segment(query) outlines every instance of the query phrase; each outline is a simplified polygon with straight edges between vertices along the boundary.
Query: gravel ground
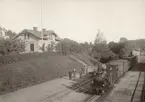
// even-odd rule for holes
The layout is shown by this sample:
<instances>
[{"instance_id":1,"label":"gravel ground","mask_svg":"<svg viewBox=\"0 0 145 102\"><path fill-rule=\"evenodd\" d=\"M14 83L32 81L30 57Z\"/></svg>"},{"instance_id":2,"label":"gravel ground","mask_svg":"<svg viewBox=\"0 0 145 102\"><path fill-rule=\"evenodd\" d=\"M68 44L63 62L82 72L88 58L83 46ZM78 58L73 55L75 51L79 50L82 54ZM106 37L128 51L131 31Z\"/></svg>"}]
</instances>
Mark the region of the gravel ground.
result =
<instances>
[{"instance_id":1,"label":"gravel ground","mask_svg":"<svg viewBox=\"0 0 145 102\"><path fill-rule=\"evenodd\" d=\"M0 96L0 102L45 102L45 101L48 97L52 97L58 93L63 90L67 90L68 88L65 86L70 86L75 82L73 81L68 80L66 79L60 78L58 79L57 79L47 82L40 84L30 87L18 90L18 91L13 92L3 95Z\"/></svg>"},{"instance_id":2,"label":"gravel ground","mask_svg":"<svg viewBox=\"0 0 145 102\"><path fill-rule=\"evenodd\" d=\"M103 102L130 102L137 82L139 74L139 72L135 72L129 71L129 73L128 71L124 77L120 79L119 83L115 85L115 87L111 93L105 98ZM140 102L140 98L142 91L144 78L144 74L142 71L140 78L137 88L135 92L134 99L133 97L133 102L137 102L136 101Z\"/></svg>"}]
</instances>

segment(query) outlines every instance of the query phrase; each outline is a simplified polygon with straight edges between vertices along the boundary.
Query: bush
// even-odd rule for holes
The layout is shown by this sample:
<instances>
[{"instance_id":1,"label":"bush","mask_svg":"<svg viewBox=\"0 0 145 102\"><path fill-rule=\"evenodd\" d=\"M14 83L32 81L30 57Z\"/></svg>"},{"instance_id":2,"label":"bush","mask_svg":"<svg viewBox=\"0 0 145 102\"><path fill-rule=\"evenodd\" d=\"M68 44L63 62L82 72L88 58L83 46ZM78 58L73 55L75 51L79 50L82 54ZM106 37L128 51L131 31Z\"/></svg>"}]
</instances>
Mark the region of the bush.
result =
<instances>
[{"instance_id":1,"label":"bush","mask_svg":"<svg viewBox=\"0 0 145 102\"><path fill-rule=\"evenodd\" d=\"M16 53L24 52L25 48L25 46L24 42L23 42L20 40L4 39L0 39L0 55L5 55L9 54Z\"/></svg>"},{"instance_id":2,"label":"bush","mask_svg":"<svg viewBox=\"0 0 145 102\"><path fill-rule=\"evenodd\" d=\"M1 56L0 57L0 65L9 64L9 63L18 62L26 60L33 59L41 57L48 56L60 55L60 54L53 52L46 52L44 53L31 53L17 54L12 54Z\"/></svg>"}]
</instances>

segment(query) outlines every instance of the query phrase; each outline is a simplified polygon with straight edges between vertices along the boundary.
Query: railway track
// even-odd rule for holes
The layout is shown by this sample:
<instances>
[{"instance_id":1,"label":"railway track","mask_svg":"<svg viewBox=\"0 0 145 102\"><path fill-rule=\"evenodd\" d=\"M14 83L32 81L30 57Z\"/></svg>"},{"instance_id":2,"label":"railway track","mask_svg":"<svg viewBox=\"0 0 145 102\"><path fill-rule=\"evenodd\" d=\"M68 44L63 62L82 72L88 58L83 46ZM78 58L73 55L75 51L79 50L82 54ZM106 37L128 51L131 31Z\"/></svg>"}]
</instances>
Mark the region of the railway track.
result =
<instances>
[{"instance_id":1,"label":"railway track","mask_svg":"<svg viewBox=\"0 0 145 102\"><path fill-rule=\"evenodd\" d=\"M115 86L112 87L105 93L99 96L98 95L94 95L88 98L86 102L102 102L102 101L110 92L113 88ZM133 102L134 97L136 90L138 86L139 80L140 80L141 72L139 72L139 74L136 85L135 86L133 93L131 97L131 101L129 102ZM145 73L144 72L144 74L145 74Z\"/></svg>"},{"instance_id":2,"label":"railway track","mask_svg":"<svg viewBox=\"0 0 145 102\"><path fill-rule=\"evenodd\" d=\"M138 86L139 81L140 79L141 73L140 71L139 76L137 82L135 86L135 88L132 95L131 100L131 102L133 102L134 97L136 90Z\"/></svg>"},{"instance_id":3,"label":"railway track","mask_svg":"<svg viewBox=\"0 0 145 102\"><path fill-rule=\"evenodd\" d=\"M86 102L99 102L109 94L110 92L114 87L115 86L111 86L109 90L103 94L101 95L94 95L88 98Z\"/></svg>"},{"instance_id":4,"label":"railway track","mask_svg":"<svg viewBox=\"0 0 145 102\"><path fill-rule=\"evenodd\" d=\"M91 82L92 81L92 77L82 83L75 86L76 87L69 88L72 90L66 89L65 89L53 94L53 95L43 98L41 101L46 102L44 101L48 102L48 100L51 100L58 99L62 98L70 93L70 92L75 91L79 91L81 89L82 91L82 86L83 86ZM83 92L88 91L84 89Z\"/></svg>"}]
</instances>

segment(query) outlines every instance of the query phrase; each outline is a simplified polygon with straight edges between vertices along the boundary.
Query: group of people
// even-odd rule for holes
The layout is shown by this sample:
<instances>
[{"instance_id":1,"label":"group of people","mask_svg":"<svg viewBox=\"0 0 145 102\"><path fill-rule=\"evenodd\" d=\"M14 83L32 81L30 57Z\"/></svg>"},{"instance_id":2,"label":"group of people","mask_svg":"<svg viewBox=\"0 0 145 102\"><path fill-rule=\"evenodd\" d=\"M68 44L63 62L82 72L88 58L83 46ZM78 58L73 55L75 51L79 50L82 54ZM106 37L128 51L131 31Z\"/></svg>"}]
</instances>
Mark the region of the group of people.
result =
<instances>
[{"instance_id":1,"label":"group of people","mask_svg":"<svg viewBox=\"0 0 145 102\"><path fill-rule=\"evenodd\" d=\"M69 77L70 80L74 79L75 80L77 76L76 75L76 69L74 67L73 71L71 68L71 71L70 69L68 73ZM81 78L84 73L85 75L88 71L88 68L81 68L78 74L79 74L79 78Z\"/></svg>"},{"instance_id":2,"label":"group of people","mask_svg":"<svg viewBox=\"0 0 145 102\"><path fill-rule=\"evenodd\" d=\"M70 81L73 77L75 80L76 74L76 70L74 68L72 71L71 69L68 73Z\"/></svg>"}]
</instances>

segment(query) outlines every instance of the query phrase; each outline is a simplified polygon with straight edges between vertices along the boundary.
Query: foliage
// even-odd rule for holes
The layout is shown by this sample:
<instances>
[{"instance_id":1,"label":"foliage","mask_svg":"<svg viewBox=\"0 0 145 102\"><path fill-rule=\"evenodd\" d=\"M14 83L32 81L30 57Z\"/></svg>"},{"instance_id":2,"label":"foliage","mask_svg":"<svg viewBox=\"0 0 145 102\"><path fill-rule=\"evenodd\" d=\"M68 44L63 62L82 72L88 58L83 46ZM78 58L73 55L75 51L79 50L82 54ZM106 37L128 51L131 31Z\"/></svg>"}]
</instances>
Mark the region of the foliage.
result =
<instances>
[{"instance_id":1,"label":"foliage","mask_svg":"<svg viewBox=\"0 0 145 102\"><path fill-rule=\"evenodd\" d=\"M14 37L15 35L16 37L16 33L10 30L7 30L6 33L7 37L8 35L10 39Z\"/></svg>"},{"instance_id":2,"label":"foliage","mask_svg":"<svg viewBox=\"0 0 145 102\"><path fill-rule=\"evenodd\" d=\"M108 45L108 47L116 54L120 56L118 57L125 57L126 55L126 57L131 55L132 49L133 49L133 45L132 42L131 44L129 40L128 42L126 38L121 38L120 42L116 43L114 42L110 42Z\"/></svg>"},{"instance_id":3,"label":"foliage","mask_svg":"<svg viewBox=\"0 0 145 102\"><path fill-rule=\"evenodd\" d=\"M130 56L132 52L132 48L131 44L130 44L127 42L123 42L119 44L123 45L122 46L122 47L119 53L119 57L126 57Z\"/></svg>"},{"instance_id":4,"label":"foliage","mask_svg":"<svg viewBox=\"0 0 145 102\"><path fill-rule=\"evenodd\" d=\"M108 61L113 59L115 56L115 55L109 48L106 43L106 39L104 37L102 33L101 34L99 30L98 33L94 42L93 48L92 49L90 53L91 56L98 60L99 60L104 63Z\"/></svg>"},{"instance_id":5,"label":"foliage","mask_svg":"<svg viewBox=\"0 0 145 102\"><path fill-rule=\"evenodd\" d=\"M23 42L20 40L4 39L0 39L0 53L1 55L5 55L13 53L17 53L22 52L25 50L25 46L24 42Z\"/></svg>"},{"instance_id":6,"label":"foliage","mask_svg":"<svg viewBox=\"0 0 145 102\"><path fill-rule=\"evenodd\" d=\"M109 42L108 46L115 54L119 54L121 50L124 46L124 43L118 43L111 41L113 42Z\"/></svg>"},{"instance_id":7,"label":"foliage","mask_svg":"<svg viewBox=\"0 0 145 102\"><path fill-rule=\"evenodd\" d=\"M60 43L56 45L56 50L61 53L65 55L73 53L77 53L81 52L81 47L80 47L79 43L76 42L72 40L66 38L64 39L63 39Z\"/></svg>"},{"instance_id":8,"label":"foliage","mask_svg":"<svg viewBox=\"0 0 145 102\"><path fill-rule=\"evenodd\" d=\"M120 42L124 42L128 41L127 38L123 37L121 37L120 40Z\"/></svg>"},{"instance_id":9,"label":"foliage","mask_svg":"<svg viewBox=\"0 0 145 102\"><path fill-rule=\"evenodd\" d=\"M145 39L139 39L135 40L129 40L128 42L132 47L134 49L138 50L145 51Z\"/></svg>"},{"instance_id":10,"label":"foliage","mask_svg":"<svg viewBox=\"0 0 145 102\"><path fill-rule=\"evenodd\" d=\"M90 42L90 44L87 42L83 42L85 43L80 43L81 52L84 52L89 53L90 51L91 46L92 46Z\"/></svg>"},{"instance_id":11,"label":"foliage","mask_svg":"<svg viewBox=\"0 0 145 102\"><path fill-rule=\"evenodd\" d=\"M59 56L60 54L53 52L51 52L47 53L49 52L42 53L38 53L34 52L36 53L25 53L21 54L17 53L7 55L1 56L0 57L0 67L2 65L9 64L14 62L18 62L30 59L33 59L41 57L50 56Z\"/></svg>"},{"instance_id":12,"label":"foliage","mask_svg":"<svg viewBox=\"0 0 145 102\"><path fill-rule=\"evenodd\" d=\"M98 28L98 32L95 39L94 43L97 44L106 44L107 42L103 34L103 32L101 32Z\"/></svg>"},{"instance_id":13,"label":"foliage","mask_svg":"<svg viewBox=\"0 0 145 102\"><path fill-rule=\"evenodd\" d=\"M61 53L65 55L75 53L89 53L93 45L92 44L92 43L85 42L83 43L79 43L75 41L65 38L66 39L64 39L59 43L56 45L56 50Z\"/></svg>"},{"instance_id":14,"label":"foliage","mask_svg":"<svg viewBox=\"0 0 145 102\"><path fill-rule=\"evenodd\" d=\"M98 60L99 60L103 63L104 63L111 60L115 57L115 54L110 50L106 44L95 44L92 50L93 57Z\"/></svg>"}]
</instances>

